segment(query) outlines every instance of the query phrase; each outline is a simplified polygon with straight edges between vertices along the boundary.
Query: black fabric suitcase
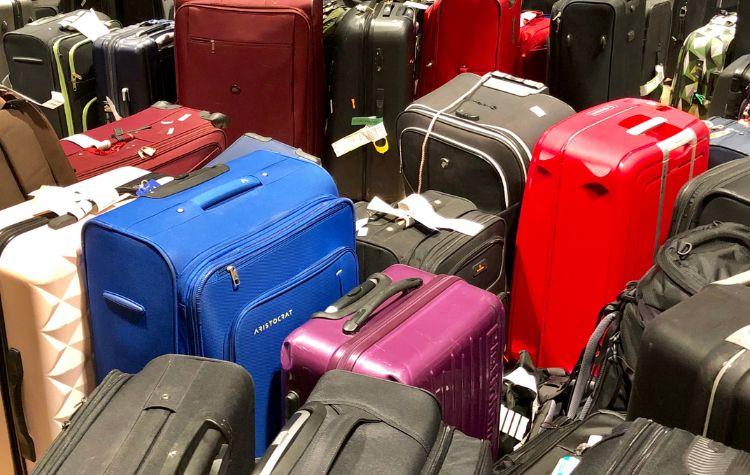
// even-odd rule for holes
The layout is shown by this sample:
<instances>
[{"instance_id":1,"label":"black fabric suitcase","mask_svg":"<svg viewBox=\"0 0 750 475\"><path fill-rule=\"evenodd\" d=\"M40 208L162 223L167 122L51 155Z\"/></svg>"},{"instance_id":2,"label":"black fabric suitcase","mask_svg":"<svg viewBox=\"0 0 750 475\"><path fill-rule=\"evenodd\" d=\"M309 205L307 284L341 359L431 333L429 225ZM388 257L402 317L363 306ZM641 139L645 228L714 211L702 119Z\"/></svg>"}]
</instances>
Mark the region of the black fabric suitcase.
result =
<instances>
[{"instance_id":1,"label":"black fabric suitcase","mask_svg":"<svg viewBox=\"0 0 750 475\"><path fill-rule=\"evenodd\" d=\"M740 0L737 7L738 19L736 33L733 46L732 48L730 60L738 59L742 56L746 55L750 55L750 3L746 0Z\"/></svg>"},{"instance_id":2,"label":"black fabric suitcase","mask_svg":"<svg viewBox=\"0 0 750 475\"><path fill-rule=\"evenodd\" d=\"M483 225L483 229L474 236L448 229L433 230L417 222L406 223L396 216L367 210L369 203L361 201L355 205L357 223L367 222L358 227L357 250L359 265L360 281L364 281L371 274L382 271L394 264L404 264L437 274L458 275L469 283L497 294L506 290L504 249L508 238L508 226L503 217L479 211L469 200L434 191L427 191L422 194L439 216L451 219L463 219Z\"/></svg>"},{"instance_id":3,"label":"black fabric suitcase","mask_svg":"<svg viewBox=\"0 0 750 475\"><path fill-rule=\"evenodd\" d=\"M644 417L668 426L680 428L742 450L750 450L750 311L750 289L745 285L750 279L746 272L731 280L744 284L728 285L710 285L696 295L664 312L645 329L638 357L638 362L628 414L629 419Z\"/></svg>"},{"instance_id":4,"label":"black fabric suitcase","mask_svg":"<svg viewBox=\"0 0 750 475\"><path fill-rule=\"evenodd\" d=\"M718 166L698 176L683 186L676 201L670 231L672 236L700 225L707 224L717 221L734 222L750 226L750 157L736 160Z\"/></svg>"},{"instance_id":5,"label":"black fabric suitcase","mask_svg":"<svg viewBox=\"0 0 750 475\"><path fill-rule=\"evenodd\" d=\"M174 19L174 0L99 0L102 5L102 10L109 13L112 17L118 20L124 25L132 25L153 19Z\"/></svg>"},{"instance_id":6,"label":"black fabric suitcase","mask_svg":"<svg viewBox=\"0 0 750 475\"><path fill-rule=\"evenodd\" d=\"M31 23L20 29L7 33L4 37L4 47L10 70L10 81L17 91L39 103L44 103L51 98L51 91L59 91L66 102L55 109L41 108L57 133L61 138L93 128L100 125L96 111L96 82L93 65L93 44L85 36L65 25L86 10L80 10L75 12L42 19ZM118 23L110 20L105 14L97 13L98 17L111 28L118 27Z\"/></svg>"},{"instance_id":7,"label":"black fabric suitcase","mask_svg":"<svg viewBox=\"0 0 750 475\"><path fill-rule=\"evenodd\" d=\"M436 90L420 98L405 109L398 117L398 135L401 163L407 194L418 193L422 190L435 190L469 199L482 211L499 214L506 210L516 210L524 190L531 151L541 135L550 127L575 113L569 106L548 94L545 85L496 72L481 77L471 73L463 73Z\"/></svg>"},{"instance_id":8,"label":"black fabric suitcase","mask_svg":"<svg viewBox=\"0 0 750 475\"><path fill-rule=\"evenodd\" d=\"M31 0L33 13L32 16L32 21L47 17L55 16L60 13L60 0Z\"/></svg>"},{"instance_id":9,"label":"black fabric suitcase","mask_svg":"<svg viewBox=\"0 0 750 475\"><path fill-rule=\"evenodd\" d=\"M645 18L645 2L640 0L561 0L553 6L550 40L549 72L548 76L550 92L579 111L598 104L622 97L639 97L641 75L633 73L643 69Z\"/></svg>"},{"instance_id":10,"label":"black fabric suitcase","mask_svg":"<svg viewBox=\"0 0 750 475\"><path fill-rule=\"evenodd\" d=\"M92 393L73 416L34 470L34 474L120 474L153 473L172 474L185 473L248 474L254 467L253 383L249 374L241 367L233 363L183 355L165 355L152 360L141 372L131 375L113 370Z\"/></svg>"},{"instance_id":11,"label":"black fabric suitcase","mask_svg":"<svg viewBox=\"0 0 750 475\"><path fill-rule=\"evenodd\" d=\"M710 145L709 168L713 168L728 162L744 158L750 155L750 123L743 121L737 121L732 119L717 117L713 117L705 121L711 132Z\"/></svg>"},{"instance_id":12,"label":"black fabric suitcase","mask_svg":"<svg viewBox=\"0 0 750 475\"><path fill-rule=\"evenodd\" d=\"M740 110L743 103L750 98L750 53L736 59L720 73L715 86L708 112L710 116L722 117L732 119L739 119L745 113L750 114L750 110L746 111ZM739 37L735 34L735 41ZM750 36L749 31L746 36Z\"/></svg>"},{"instance_id":13,"label":"black fabric suitcase","mask_svg":"<svg viewBox=\"0 0 750 475\"><path fill-rule=\"evenodd\" d=\"M396 118L414 98L416 33L415 14L413 9L393 1L366 1L347 11L326 40L330 58L328 63L329 91L329 112L326 134L328 144L324 158L326 166L333 176L341 194L354 200L370 200L376 195L389 202L403 197L403 187L399 175L399 163L396 133ZM379 151L370 142L337 158L330 144L362 128L367 122L352 120L356 118L382 118L387 134L385 141L378 141Z\"/></svg>"},{"instance_id":14,"label":"black fabric suitcase","mask_svg":"<svg viewBox=\"0 0 750 475\"><path fill-rule=\"evenodd\" d=\"M292 415L257 466L254 473L266 475L297 474L378 474L382 473L415 474L468 474L483 475L492 473L492 459L489 442L468 437L442 422L440 406L434 396L423 390L390 381L373 378L341 370L334 370L325 374L318 382L304 406Z\"/></svg>"},{"instance_id":15,"label":"black fabric suitcase","mask_svg":"<svg viewBox=\"0 0 750 475\"><path fill-rule=\"evenodd\" d=\"M535 475L565 473L554 471L561 458L574 456L588 441L591 436L608 436L614 428L626 421L624 414L607 411L599 411L581 420L577 420L561 417L546 425L544 430L512 453L505 456L495 464L494 471L495 475L509 475L526 474Z\"/></svg>"},{"instance_id":16,"label":"black fabric suitcase","mask_svg":"<svg viewBox=\"0 0 750 475\"><path fill-rule=\"evenodd\" d=\"M750 473L750 453L732 449L714 441L690 433L683 430L668 428L647 419L639 418L632 422L627 422L614 429L610 435L597 444L583 451L580 463L573 472L577 475L630 474L634 475L659 474L675 474L679 475L700 474L725 475L742 475Z\"/></svg>"},{"instance_id":17,"label":"black fabric suitcase","mask_svg":"<svg viewBox=\"0 0 750 475\"><path fill-rule=\"evenodd\" d=\"M28 22L33 21L34 12L31 0L0 0L0 35L22 27ZM8 67L4 52L0 50L0 81L4 80L8 74Z\"/></svg>"},{"instance_id":18,"label":"black fabric suitcase","mask_svg":"<svg viewBox=\"0 0 750 475\"><path fill-rule=\"evenodd\" d=\"M659 100L663 90L662 86L665 78L665 68L669 51L672 15L672 5L671 0L646 0L646 11L643 58L640 91L640 96Z\"/></svg>"},{"instance_id":19,"label":"black fabric suitcase","mask_svg":"<svg viewBox=\"0 0 750 475\"><path fill-rule=\"evenodd\" d=\"M94 44L93 58L97 84L97 94L102 118L108 122L137 113L160 101L176 102L176 85L174 63L174 22L170 20L151 20L117 30L96 40ZM111 110L113 104L117 115ZM108 104L107 97L112 103Z\"/></svg>"}]
</instances>

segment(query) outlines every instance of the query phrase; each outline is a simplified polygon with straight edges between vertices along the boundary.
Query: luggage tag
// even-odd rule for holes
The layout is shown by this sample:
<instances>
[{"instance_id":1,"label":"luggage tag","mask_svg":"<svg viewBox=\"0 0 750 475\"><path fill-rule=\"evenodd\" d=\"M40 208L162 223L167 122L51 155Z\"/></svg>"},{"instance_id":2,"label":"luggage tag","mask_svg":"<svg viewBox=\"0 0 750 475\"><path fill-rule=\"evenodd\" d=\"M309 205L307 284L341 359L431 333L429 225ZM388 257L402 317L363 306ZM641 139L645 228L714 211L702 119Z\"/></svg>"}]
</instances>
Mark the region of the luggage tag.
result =
<instances>
[{"instance_id":1,"label":"luggage tag","mask_svg":"<svg viewBox=\"0 0 750 475\"><path fill-rule=\"evenodd\" d=\"M351 121L351 125L355 126L359 125L372 126L376 126L383 123L383 117L369 116L367 117L353 117ZM381 154L385 154L389 149L389 145L387 137L384 137L385 142L383 145L379 145L373 140L373 145L377 152Z\"/></svg>"},{"instance_id":2,"label":"luggage tag","mask_svg":"<svg viewBox=\"0 0 750 475\"><path fill-rule=\"evenodd\" d=\"M413 194L399 202L396 208L392 207L381 199L376 197L370 202L367 209L371 211L382 213L393 216L404 221L406 228L417 222L430 229L434 230L445 229L458 232L470 236L476 236L484 229L484 225L465 219L457 218L459 219L446 218L438 214L434 209L429 201L421 195L417 194Z\"/></svg>"},{"instance_id":3,"label":"luggage tag","mask_svg":"<svg viewBox=\"0 0 750 475\"><path fill-rule=\"evenodd\" d=\"M374 143L381 140L386 139L385 145L381 146L375 145L375 149L384 154L388 149L387 132L382 121L374 125L367 125L360 129L340 139L331 145L337 158L365 145L370 142Z\"/></svg>"},{"instance_id":4,"label":"luggage tag","mask_svg":"<svg viewBox=\"0 0 750 475\"><path fill-rule=\"evenodd\" d=\"M550 475L567 475L571 474L580 463L580 458L570 455L566 455L560 459L552 471Z\"/></svg>"},{"instance_id":5,"label":"luggage tag","mask_svg":"<svg viewBox=\"0 0 750 475\"><path fill-rule=\"evenodd\" d=\"M96 14L92 8L71 21L67 21L61 24L61 28L70 29L75 30L84 35L88 39L93 42L100 37L109 33L109 29L106 25Z\"/></svg>"}]
</instances>

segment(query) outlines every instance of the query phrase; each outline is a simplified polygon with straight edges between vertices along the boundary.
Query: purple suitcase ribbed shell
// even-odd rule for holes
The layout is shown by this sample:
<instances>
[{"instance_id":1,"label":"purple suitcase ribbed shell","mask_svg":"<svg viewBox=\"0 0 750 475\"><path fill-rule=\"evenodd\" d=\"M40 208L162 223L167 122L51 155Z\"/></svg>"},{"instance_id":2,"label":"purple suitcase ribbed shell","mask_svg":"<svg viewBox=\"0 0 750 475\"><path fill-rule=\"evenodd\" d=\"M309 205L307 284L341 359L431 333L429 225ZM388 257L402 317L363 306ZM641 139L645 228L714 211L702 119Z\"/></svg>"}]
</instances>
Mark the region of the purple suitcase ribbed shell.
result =
<instances>
[{"instance_id":1,"label":"purple suitcase ribbed shell","mask_svg":"<svg viewBox=\"0 0 750 475\"><path fill-rule=\"evenodd\" d=\"M356 335L369 335L378 331L382 324L416 300L426 302L415 313L393 330L378 337L376 342L353 358L344 358L334 367L419 387L434 393L441 403L444 421L471 436L490 440L496 450L498 441L498 423L502 378L502 350L504 346L505 311L498 297L491 293L473 286L454 276L438 276L403 265L394 265L383 271L395 282L406 278L417 277L423 279L423 285L402 299L386 301ZM283 344L281 357L284 374L285 392L294 391L304 401L321 375L332 368L331 358L340 356L341 346L354 337L343 332L344 320L311 319L288 336ZM449 285L433 298L424 296L439 285Z\"/></svg>"}]
</instances>

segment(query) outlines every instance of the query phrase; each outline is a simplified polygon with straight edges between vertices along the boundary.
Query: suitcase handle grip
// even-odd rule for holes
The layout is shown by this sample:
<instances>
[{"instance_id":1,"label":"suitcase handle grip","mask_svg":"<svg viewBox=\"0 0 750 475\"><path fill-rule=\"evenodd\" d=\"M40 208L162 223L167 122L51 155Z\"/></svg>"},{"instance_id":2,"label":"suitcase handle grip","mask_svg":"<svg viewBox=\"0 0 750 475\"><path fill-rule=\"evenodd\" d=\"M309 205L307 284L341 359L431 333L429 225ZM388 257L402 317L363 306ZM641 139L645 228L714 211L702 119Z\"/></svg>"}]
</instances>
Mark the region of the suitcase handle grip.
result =
<instances>
[{"instance_id":1,"label":"suitcase handle grip","mask_svg":"<svg viewBox=\"0 0 750 475\"><path fill-rule=\"evenodd\" d=\"M360 285L352 289L323 311L314 313L311 318L319 318L333 320L340 320L353 312L352 307L366 297L371 297L375 295L374 291L379 287L386 289L392 284L392 280L386 275L381 273L375 273L370 276ZM361 308L361 303L357 308Z\"/></svg>"},{"instance_id":2,"label":"suitcase handle grip","mask_svg":"<svg viewBox=\"0 0 750 475\"><path fill-rule=\"evenodd\" d=\"M663 151L665 156L682 146L697 142L697 136L695 132L692 128L688 128L671 137L663 140L656 145Z\"/></svg>"},{"instance_id":3,"label":"suitcase handle grip","mask_svg":"<svg viewBox=\"0 0 750 475\"><path fill-rule=\"evenodd\" d=\"M225 184L212 189L193 198L191 202L204 210L207 210L230 200L262 185L261 181L257 178L253 176L248 176L237 179Z\"/></svg>"},{"instance_id":4,"label":"suitcase handle grip","mask_svg":"<svg viewBox=\"0 0 750 475\"><path fill-rule=\"evenodd\" d=\"M392 297L398 294L404 294L417 288L422 285L422 279L418 278L408 278L397 282L375 294L373 299L364 304L362 308L355 313L343 326L343 332L346 334L352 334L357 332L370 319L377 308ZM377 289L373 291L377 292Z\"/></svg>"}]
</instances>

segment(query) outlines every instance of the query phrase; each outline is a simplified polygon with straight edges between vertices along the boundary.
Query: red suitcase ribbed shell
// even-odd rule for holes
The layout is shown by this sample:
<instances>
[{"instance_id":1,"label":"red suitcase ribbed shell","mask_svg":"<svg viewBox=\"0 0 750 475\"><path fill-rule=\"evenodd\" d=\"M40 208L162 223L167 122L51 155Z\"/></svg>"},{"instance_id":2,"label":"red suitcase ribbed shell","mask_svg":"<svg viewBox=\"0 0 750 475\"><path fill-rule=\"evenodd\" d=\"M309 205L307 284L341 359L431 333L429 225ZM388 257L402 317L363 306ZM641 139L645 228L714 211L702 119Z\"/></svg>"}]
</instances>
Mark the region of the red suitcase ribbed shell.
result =
<instances>
[{"instance_id":1,"label":"red suitcase ribbed shell","mask_svg":"<svg viewBox=\"0 0 750 475\"><path fill-rule=\"evenodd\" d=\"M83 149L74 143L66 140L60 141L63 149L75 171L77 178L83 180L123 166L133 166L169 175L177 175L189 172L202 167L214 158L226 148L226 139L224 131L213 125L201 111L179 106L152 107L123 119L85 132L87 136L99 141L111 140L117 128L126 133L133 131L133 139L106 151L100 152L90 148Z\"/></svg>"},{"instance_id":2,"label":"red suitcase ribbed shell","mask_svg":"<svg viewBox=\"0 0 750 475\"><path fill-rule=\"evenodd\" d=\"M175 21L175 47L178 102L189 107L221 112L230 118L227 136L231 143L246 132L253 132L302 149L307 152L320 157L323 137L324 61L322 30L322 0L183 0L177 2Z\"/></svg>"},{"instance_id":3,"label":"red suitcase ribbed shell","mask_svg":"<svg viewBox=\"0 0 750 475\"><path fill-rule=\"evenodd\" d=\"M471 72L480 75L496 70L513 74L519 53L518 32L520 26L521 0L437 0L425 13L418 92L420 97L438 88L460 73Z\"/></svg>"},{"instance_id":4,"label":"red suitcase ribbed shell","mask_svg":"<svg viewBox=\"0 0 750 475\"><path fill-rule=\"evenodd\" d=\"M654 102L640 99L621 99L583 111L549 129L536 145L529 172L518 230L509 326L510 352L514 358L523 348L529 351L538 366L572 368L594 327L601 308L616 297L628 281L638 279L652 264L656 245L663 243L668 234L673 205L679 189L689 179L692 161L693 176L705 171L709 151L708 128L694 116Z\"/></svg>"}]
</instances>

